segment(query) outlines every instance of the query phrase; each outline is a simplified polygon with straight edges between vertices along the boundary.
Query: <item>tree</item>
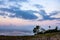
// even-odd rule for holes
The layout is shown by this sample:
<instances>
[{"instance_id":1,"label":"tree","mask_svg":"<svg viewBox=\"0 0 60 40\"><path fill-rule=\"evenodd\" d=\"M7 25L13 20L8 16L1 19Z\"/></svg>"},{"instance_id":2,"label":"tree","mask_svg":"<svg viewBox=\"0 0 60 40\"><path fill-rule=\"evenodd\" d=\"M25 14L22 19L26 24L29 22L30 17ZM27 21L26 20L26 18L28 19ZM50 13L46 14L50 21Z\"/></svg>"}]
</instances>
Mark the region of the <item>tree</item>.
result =
<instances>
[{"instance_id":1,"label":"tree","mask_svg":"<svg viewBox=\"0 0 60 40\"><path fill-rule=\"evenodd\" d=\"M55 30L57 31L58 30L58 26L56 26Z\"/></svg>"},{"instance_id":2,"label":"tree","mask_svg":"<svg viewBox=\"0 0 60 40\"><path fill-rule=\"evenodd\" d=\"M34 28L33 31L33 33L36 33L36 28Z\"/></svg>"},{"instance_id":3,"label":"tree","mask_svg":"<svg viewBox=\"0 0 60 40\"><path fill-rule=\"evenodd\" d=\"M38 26L37 26L33 29L33 33L38 34L39 32L40 27Z\"/></svg>"},{"instance_id":4,"label":"tree","mask_svg":"<svg viewBox=\"0 0 60 40\"><path fill-rule=\"evenodd\" d=\"M52 26L49 26L49 31L51 27Z\"/></svg>"},{"instance_id":5,"label":"tree","mask_svg":"<svg viewBox=\"0 0 60 40\"><path fill-rule=\"evenodd\" d=\"M35 27L38 29L41 27L37 26Z\"/></svg>"},{"instance_id":6,"label":"tree","mask_svg":"<svg viewBox=\"0 0 60 40\"><path fill-rule=\"evenodd\" d=\"M40 27L40 26L37 25L36 27L37 33L38 34L40 30L39 31Z\"/></svg>"}]
</instances>

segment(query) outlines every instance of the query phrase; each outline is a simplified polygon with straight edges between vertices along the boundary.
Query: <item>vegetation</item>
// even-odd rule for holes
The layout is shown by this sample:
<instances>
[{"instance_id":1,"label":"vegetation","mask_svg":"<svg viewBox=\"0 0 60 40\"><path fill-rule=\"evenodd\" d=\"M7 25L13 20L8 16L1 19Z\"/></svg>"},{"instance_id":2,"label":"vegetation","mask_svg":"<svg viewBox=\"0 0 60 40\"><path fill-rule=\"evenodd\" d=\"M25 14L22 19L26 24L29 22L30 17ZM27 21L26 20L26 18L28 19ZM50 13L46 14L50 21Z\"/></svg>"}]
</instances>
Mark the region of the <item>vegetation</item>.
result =
<instances>
[{"instance_id":1,"label":"vegetation","mask_svg":"<svg viewBox=\"0 0 60 40\"><path fill-rule=\"evenodd\" d=\"M54 37L53 36L58 38L60 35L60 30L58 30L58 26L57 25L55 29L50 29L51 27L50 25L48 30L44 30L46 29L40 27L40 26L37 25L33 30L34 31L32 32L36 34L33 36L2 36L4 35L0 36L0 40L33 40L35 38L41 38L41 39L42 40L43 37L44 39L44 36L46 40L46 38L50 39L50 37ZM56 35L57 35L57 36L56 37Z\"/></svg>"},{"instance_id":2,"label":"vegetation","mask_svg":"<svg viewBox=\"0 0 60 40\"><path fill-rule=\"evenodd\" d=\"M51 27L50 25L48 30L43 29L45 28L40 28L40 26L35 26L37 27L33 29L33 33L35 33L35 35L38 34L42 34L51 33L60 32L60 30L58 30L58 26L57 25L55 29L50 29ZM39 29L40 29L40 30L39 31Z\"/></svg>"},{"instance_id":3,"label":"vegetation","mask_svg":"<svg viewBox=\"0 0 60 40\"><path fill-rule=\"evenodd\" d=\"M36 33L40 33L39 32L40 27L38 26L37 26L33 29L33 33L38 34Z\"/></svg>"},{"instance_id":4,"label":"vegetation","mask_svg":"<svg viewBox=\"0 0 60 40\"><path fill-rule=\"evenodd\" d=\"M32 36L0 36L0 40L33 40L35 38L35 40L36 40L36 38L41 38L41 40L45 37L47 37L45 39L50 37L54 37L53 36L58 38L60 36L60 32L54 32L56 33L52 33L40 34ZM57 35L57 36L56 37L56 35Z\"/></svg>"}]
</instances>

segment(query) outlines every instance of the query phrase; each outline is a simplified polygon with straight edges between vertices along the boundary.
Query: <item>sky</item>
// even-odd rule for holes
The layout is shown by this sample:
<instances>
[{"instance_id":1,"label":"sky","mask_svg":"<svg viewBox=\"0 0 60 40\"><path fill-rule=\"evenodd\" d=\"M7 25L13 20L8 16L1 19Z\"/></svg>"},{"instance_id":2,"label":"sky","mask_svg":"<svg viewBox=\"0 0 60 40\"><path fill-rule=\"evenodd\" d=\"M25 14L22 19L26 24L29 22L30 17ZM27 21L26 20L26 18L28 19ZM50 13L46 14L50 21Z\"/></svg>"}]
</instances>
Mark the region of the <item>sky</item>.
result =
<instances>
[{"instance_id":1,"label":"sky","mask_svg":"<svg viewBox=\"0 0 60 40\"><path fill-rule=\"evenodd\" d=\"M48 29L49 24L51 27L51 29L55 28L57 25L60 29L60 0L0 0L0 35L31 35L33 34L33 28L37 25L41 26L43 28ZM13 34L11 34L11 33L12 33ZM18 33L19 33L20 34L18 34Z\"/></svg>"}]
</instances>

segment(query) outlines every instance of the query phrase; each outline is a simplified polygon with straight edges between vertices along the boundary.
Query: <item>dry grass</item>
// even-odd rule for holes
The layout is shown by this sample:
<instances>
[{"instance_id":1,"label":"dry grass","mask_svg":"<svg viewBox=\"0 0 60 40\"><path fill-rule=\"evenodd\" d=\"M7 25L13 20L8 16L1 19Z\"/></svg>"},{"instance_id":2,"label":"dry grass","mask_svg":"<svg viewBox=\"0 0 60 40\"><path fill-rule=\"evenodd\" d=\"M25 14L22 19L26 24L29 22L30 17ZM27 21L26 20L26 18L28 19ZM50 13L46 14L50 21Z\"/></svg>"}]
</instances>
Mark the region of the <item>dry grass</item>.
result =
<instances>
[{"instance_id":1,"label":"dry grass","mask_svg":"<svg viewBox=\"0 0 60 40\"><path fill-rule=\"evenodd\" d=\"M20 40L25 39L23 40L34 38L41 37L39 38L44 37L51 37L57 35L57 34L60 35L60 33L48 33L46 34L41 34L33 36L0 36L0 40Z\"/></svg>"}]
</instances>

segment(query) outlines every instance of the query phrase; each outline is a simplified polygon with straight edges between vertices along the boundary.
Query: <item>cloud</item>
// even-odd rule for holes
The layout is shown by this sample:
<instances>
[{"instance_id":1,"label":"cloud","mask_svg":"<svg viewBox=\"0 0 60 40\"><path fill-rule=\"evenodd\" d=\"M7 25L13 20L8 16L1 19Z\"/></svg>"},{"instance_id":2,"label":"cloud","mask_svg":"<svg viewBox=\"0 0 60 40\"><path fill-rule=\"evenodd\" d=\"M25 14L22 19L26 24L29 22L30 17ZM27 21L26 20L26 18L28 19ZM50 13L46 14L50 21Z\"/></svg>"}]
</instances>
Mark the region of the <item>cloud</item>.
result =
<instances>
[{"instance_id":1,"label":"cloud","mask_svg":"<svg viewBox=\"0 0 60 40\"><path fill-rule=\"evenodd\" d=\"M53 16L59 14L60 12L59 11L55 11L51 13L48 15L45 10L40 10L38 13L38 11L26 10L25 11L18 9L20 8L15 7L11 7L11 9L5 8L0 8L1 12L2 11L6 13L0 13L0 15L5 15L9 17L14 18L14 17L19 18L31 20L31 19L40 20L56 20L60 19L60 18L55 17L55 19ZM9 13L8 14L8 12L9 12ZM58 15L58 16L59 16L60 15Z\"/></svg>"},{"instance_id":2,"label":"cloud","mask_svg":"<svg viewBox=\"0 0 60 40\"><path fill-rule=\"evenodd\" d=\"M19 18L14 17L16 18L12 18L8 17L4 18L1 16L0 17L0 29L6 30L4 29L8 30L8 31L13 29L14 30L18 30L24 32L21 34L25 34L25 32L28 33L32 33L33 28L37 25L40 25L41 27L49 27L47 26L51 25L53 29L55 25L56 26L60 25L56 23L60 23L58 20L50 20L40 21L28 20L23 19ZM44 28L46 29L48 28ZM11 33L11 32L10 31L10 33ZM14 31L14 33L15 33L15 32Z\"/></svg>"},{"instance_id":3,"label":"cloud","mask_svg":"<svg viewBox=\"0 0 60 40\"><path fill-rule=\"evenodd\" d=\"M60 16L60 11L55 11L49 15L52 17L59 18L60 18L59 14Z\"/></svg>"},{"instance_id":4,"label":"cloud","mask_svg":"<svg viewBox=\"0 0 60 40\"><path fill-rule=\"evenodd\" d=\"M18 1L23 2L27 2L29 0L8 0L11 1Z\"/></svg>"},{"instance_id":5,"label":"cloud","mask_svg":"<svg viewBox=\"0 0 60 40\"><path fill-rule=\"evenodd\" d=\"M40 20L43 19L42 15L41 15L38 13L34 13L34 15L38 17L36 20Z\"/></svg>"},{"instance_id":6,"label":"cloud","mask_svg":"<svg viewBox=\"0 0 60 40\"><path fill-rule=\"evenodd\" d=\"M25 31L28 35L31 31L32 33L33 28L37 25L39 25L46 28L44 29L47 29L47 26L51 25L53 29L54 26L60 26L60 24L56 24L59 23L60 23L60 11L59 13L60 9L60 5L58 4L60 4L60 0L0 0L0 29L8 29L9 30L14 29L18 29L18 30L23 32L24 36L25 34L24 35ZM51 5L52 5L52 6L51 7ZM15 33L15 32L14 31L14 33Z\"/></svg>"},{"instance_id":7,"label":"cloud","mask_svg":"<svg viewBox=\"0 0 60 40\"><path fill-rule=\"evenodd\" d=\"M48 28L49 25L53 26L57 26L60 25L56 23L60 23L58 20L53 20L49 21L51 20L39 21L35 21L27 20L16 18L4 18L0 16L0 28L3 29L17 29L23 31L24 31L24 30L28 32L28 31L32 31L33 29L36 25L40 25L41 27L46 27L47 26ZM46 28L45 28L45 29L46 29Z\"/></svg>"},{"instance_id":8,"label":"cloud","mask_svg":"<svg viewBox=\"0 0 60 40\"><path fill-rule=\"evenodd\" d=\"M36 6L38 8L45 8L41 5L37 4L33 5Z\"/></svg>"},{"instance_id":9,"label":"cloud","mask_svg":"<svg viewBox=\"0 0 60 40\"><path fill-rule=\"evenodd\" d=\"M4 4L3 1L0 1L0 5L3 5Z\"/></svg>"},{"instance_id":10,"label":"cloud","mask_svg":"<svg viewBox=\"0 0 60 40\"><path fill-rule=\"evenodd\" d=\"M45 10L40 10L39 12L33 14L38 17L38 20L59 20L60 18L55 17L58 14L60 13L59 11L55 11L53 12L48 15ZM58 17L60 16L58 15ZM53 16L55 16L53 17ZM54 17L55 17L55 18Z\"/></svg>"},{"instance_id":11,"label":"cloud","mask_svg":"<svg viewBox=\"0 0 60 40\"><path fill-rule=\"evenodd\" d=\"M0 8L1 11L5 12L5 13L0 13L0 15L4 15L4 14L9 17L15 17L19 18L28 19L36 19L38 17L33 14L35 12L30 10L24 11L18 9L14 10L12 9L14 8L10 9L4 8ZM6 12L9 12L9 13L6 14ZM7 14L11 14L9 16Z\"/></svg>"},{"instance_id":12,"label":"cloud","mask_svg":"<svg viewBox=\"0 0 60 40\"><path fill-rule=\"evenodd\" d=\"M0 7L2 7L3 6L3 7L7 8L11 6L15 6L21 8L21 10L33 10L38 11L42 8L48 13L52 11L59 10L60 10L59 1L60 0L46 0L48 1L42 0L2 0L1 3L2 4L4 3L4 7L3 5L1 5ZM8 5L8 3L9 3L9 4ZM52 6L51 7L51 5L52 5ZM21 6L23 7L20 7Z\"/></svg>"},{"instance_id":13,"label":"cloud","mask_svg":"<svg viewBox=\"0 0 60 40\"><path fill-rule=\"evenodd\" d=\"M51 12L49 13L49 11L51 11L51 8L50 7L51 7L51 4L50 3L51 3L51 1L50 2L48 1L46 2L46 1L42 2L42 0L41 1L40 0L36 1L36 0L31 0L27 2L24 2L28 0L15 0L15 1L14 0L6 0L6 1L5 0L3 1L4 0L0 1L2 3L0 4L1 6L0 6L0 10L3 11L3 13L0 13L0 15L1 15L5 17L5 16L11 17L12 18L16 17L16 18L29 19L29 20L34 19L37 20L38 19L38 20L57 20L60 19L59 15L57 16L56 15L59 14L59 13L57 9L60 7L57 8L56 10L57 10L57 11L52 10L55 12ZM52 1L52 3L56 4L57 5L57 1L56 0L54 2ZM49 8L47 13L47 7ZM53 10L55 7L52 6ZM46 6L47 5L50 4L49 6ZM48 3L48 4L45 4L45 3ZM22 1L21 3L20 1ZM18 1L16 2L16 1ZM10 3L8 4L8 3ZM54 5L55 6L55 5ZM50 7L49 6L50 6ZM45 9L46 9L46 10ZM5 13L4 13L5 12Z\"/></svg>"},{"instance_id":14,"label":"cloud","mask_svg":"<svg viewBox=\"0 0 60 40\"><path fill-rule=\"evenodd\" d=\"M34 12L29 10L27 11L20 11L22 10L18 11L17 10L16 17L21 17L25 19L36 19L37 17L33 14Z\"/></svg>"}]
</instances>

